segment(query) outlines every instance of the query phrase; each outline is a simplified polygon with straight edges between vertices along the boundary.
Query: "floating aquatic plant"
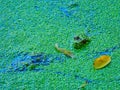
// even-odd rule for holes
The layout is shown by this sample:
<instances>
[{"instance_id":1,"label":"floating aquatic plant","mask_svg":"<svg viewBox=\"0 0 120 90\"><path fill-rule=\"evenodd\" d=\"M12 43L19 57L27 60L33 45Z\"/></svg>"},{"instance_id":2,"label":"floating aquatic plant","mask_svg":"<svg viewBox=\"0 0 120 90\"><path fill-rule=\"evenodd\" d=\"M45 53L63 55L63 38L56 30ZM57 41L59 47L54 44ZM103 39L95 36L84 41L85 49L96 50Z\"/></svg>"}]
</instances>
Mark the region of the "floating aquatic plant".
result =
<instances>
[{"instance_id":1,"label":"floating aquatic plant","mask_svg":"<svg viewBox=\"0 0 120 90\"><path fill-rule=\"evenodd\" d=\"M93 65L95 69L99 69L104 67L109 64L111 60L110 56L106 55L103 55L95 59L94 63L93 64Z\"/></svg>"}]
</instances>

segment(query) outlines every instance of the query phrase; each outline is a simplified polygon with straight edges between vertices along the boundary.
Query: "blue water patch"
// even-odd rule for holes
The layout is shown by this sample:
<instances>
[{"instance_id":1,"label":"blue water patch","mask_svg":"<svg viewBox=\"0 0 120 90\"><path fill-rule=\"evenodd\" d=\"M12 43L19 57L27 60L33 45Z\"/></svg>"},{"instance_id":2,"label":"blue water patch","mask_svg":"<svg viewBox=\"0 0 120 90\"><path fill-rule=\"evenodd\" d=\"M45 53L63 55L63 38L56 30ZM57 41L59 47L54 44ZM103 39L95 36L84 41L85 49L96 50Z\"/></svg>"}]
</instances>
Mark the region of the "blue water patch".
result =
<instances>
[{"instance_id":1,"label":"blue water patch","mask_svg":"<svg viewBox=\"0 0 120 90\"><path fill-rule=\"evenodd\" d=\"M67 57L63 55L55 55L51 54L41 53L34 55L29 54L31 53L27 53L23 54L25 53L21 53L16 56L15 57L11 63L10 65L5 68L0 70L0 73L13 72L22 72L26 71L30 70L28 71L41 72L47 72L52 73L63 76L67 78L69 78L73 76L71 73L67 73L59 71L49 70L47 70L43 67L38 67L41 66L47 66L51 64L52 63L62 63L66 60L69 60L68 57ZM75 75L75 79L79 80L88 81L86 82L91 83L92 81L88 79L81 76L79 76ZM31 69L28 68L32 67L31 68Z\"/></svg>"},{"instance_id":2,"label":"blue water patch","mask_svg":"<svg viewBox=\"0 0 120 90\"><path fill-rule=\"evenodd\" d=\"M41 71L41 68L37 67L40 66L47 66L51 64L49 63L61 63L65 61L67 57L66 57L62 55L60 56L61 55L57 56L59 55L46 54L41 52L41 53L34 55L29 54L31 53L24 53L26 54L21 53L16 56L13 60L10 65L7 65L7 68L0 70L0 72L6 72L17 71L21 71L32 70Z\"/></svg>"},{"instance_id":3,"label":"blue water patch","mask_svg":"<svg viewBox=\"0 0 120 90\"><path fill-rule=\"evenodd\" d=\"M75 77L75 79L79 80L83 81L82 80L87 82L88 83L92 83L94 81L84 77L82 77L79 75L80 76L77 75L73 76Z\"/></svg>"},{"instance_id":4,"label":"blue water patch","mask_svg":"<svg viewBox=\"0 0 120 90\"><path fill-rule=\"evenodd\" d=\"M35 5L34 8L37 12L40 8L39 6Z\"/></svg>"},{"instance_id":5,"label":"blue water patch","mask_svg":"<svg viewBox=\"0 0 120 90\"><path fill-rule=\"evenodd\" d=\"M93 52L94 55L95 53L94 59L95 58L101 55L112 55L110 54L116 50L120 49L120 44L119 44L117 45L116 45L112 47L111 47L99 52L94 52L96 53Z\"/></svg>"},{"instance_id":6,"label":"blue water patch","mask_svg":"<svg viewBox=\"0 0 120 90\"><path fill-rule=\"evenodd\" d=\"M67 7L60 7L59 9L65 16L69 17L73 15L75 13L79 11L79 10L78 6L75 6L71 8L66 6ZM72 9L73 8L75 9Z\"/></svg>"},{"instance_id":7,"label":"blue water patch","mask_svg":"<svg viewBox=\"0 0 120 90\"><path fill-rule=\"evenodd\" d=\"M65 8L61 7L60 10L65 16L69 17L73 14L70 12L69 12L67 8Z\"/></svg>"}]
</instances>

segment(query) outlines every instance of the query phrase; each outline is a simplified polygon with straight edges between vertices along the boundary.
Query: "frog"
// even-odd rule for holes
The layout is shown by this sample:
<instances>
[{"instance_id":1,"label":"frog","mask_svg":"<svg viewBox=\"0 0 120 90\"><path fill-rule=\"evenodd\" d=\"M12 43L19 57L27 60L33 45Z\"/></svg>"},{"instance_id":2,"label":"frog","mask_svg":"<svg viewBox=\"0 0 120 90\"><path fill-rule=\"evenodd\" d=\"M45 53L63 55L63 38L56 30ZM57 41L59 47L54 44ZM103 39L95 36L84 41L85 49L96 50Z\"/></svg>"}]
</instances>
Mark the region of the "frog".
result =
<instances>
[{"instance_id":1,"label":"frog","mask_svg":"<svg viewBox=\"0 0 120 90\"><path fill-rule=\"evenodd\" d=\"M74 37L74 40L73 45L75 49L79 49L86 45L87 44L91 41L89 37L85 34L83 33L84 34L80 34Z\"/></svg>"}]
</instances>

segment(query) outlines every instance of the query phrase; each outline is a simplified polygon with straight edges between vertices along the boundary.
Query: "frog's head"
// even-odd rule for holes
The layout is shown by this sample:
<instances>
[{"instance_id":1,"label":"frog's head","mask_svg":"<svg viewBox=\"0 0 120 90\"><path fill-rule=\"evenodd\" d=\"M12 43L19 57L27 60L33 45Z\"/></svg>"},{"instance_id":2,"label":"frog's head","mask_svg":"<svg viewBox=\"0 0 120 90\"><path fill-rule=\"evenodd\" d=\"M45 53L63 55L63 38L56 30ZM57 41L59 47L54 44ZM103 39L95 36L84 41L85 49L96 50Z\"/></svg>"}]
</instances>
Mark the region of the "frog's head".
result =
<instances>
[{"instance_id":1,"label":"frog's head","mask_svg":"<svg viewBox=\"0 0 120 90\"><path fill-rule=\"evenodd\" d=\"M82 34L78 35L74 37L74 48L79 49L83 46L87 44L90 40L90 38L86 35L84 33Z\"/></svg>"}]
</instances>

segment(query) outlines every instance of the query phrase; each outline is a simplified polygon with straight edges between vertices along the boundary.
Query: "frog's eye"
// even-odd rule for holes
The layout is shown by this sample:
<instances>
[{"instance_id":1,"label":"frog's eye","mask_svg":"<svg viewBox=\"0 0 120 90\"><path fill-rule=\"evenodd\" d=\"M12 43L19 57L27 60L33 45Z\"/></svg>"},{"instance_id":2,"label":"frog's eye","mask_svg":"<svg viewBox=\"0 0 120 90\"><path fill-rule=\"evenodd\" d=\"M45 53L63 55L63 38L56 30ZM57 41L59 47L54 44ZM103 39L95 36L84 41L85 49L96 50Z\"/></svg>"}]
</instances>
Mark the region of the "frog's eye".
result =
<instances>
[{"instance_id":1,"label":"frog's eye","mask_svg":"<svg viewBox=\"0 0 120 90\"><path fill-rule=\"evenodd\" d=\"M110 56L107 55L103 55L99 57L95 59L95 60L93 64L95 69L99 69L104 67L109 64L111 60Z\"/></svg>"},{"instance_id":2,"label":"frog's eye","mask_svg":"<svg viewBox=\"0 0 120 90\"><path fill-rule=\"evenodd\" d=\"M76 36L75 38L74 36L74 40L81 40L80 36Z\"/></svg>"},{"instance_id":3,"label":"frog's eye","mask_svg":"<svg viewBox=\"0 0 120 90\"><path fill-rule=\"evenodd\" d=\"M74 40L79 40L80 38L81 37L78 36L74 37Z\"/></svg>"}]
</instances>

